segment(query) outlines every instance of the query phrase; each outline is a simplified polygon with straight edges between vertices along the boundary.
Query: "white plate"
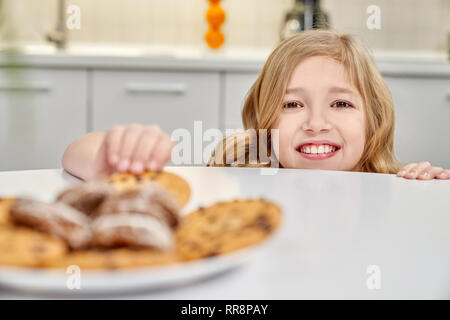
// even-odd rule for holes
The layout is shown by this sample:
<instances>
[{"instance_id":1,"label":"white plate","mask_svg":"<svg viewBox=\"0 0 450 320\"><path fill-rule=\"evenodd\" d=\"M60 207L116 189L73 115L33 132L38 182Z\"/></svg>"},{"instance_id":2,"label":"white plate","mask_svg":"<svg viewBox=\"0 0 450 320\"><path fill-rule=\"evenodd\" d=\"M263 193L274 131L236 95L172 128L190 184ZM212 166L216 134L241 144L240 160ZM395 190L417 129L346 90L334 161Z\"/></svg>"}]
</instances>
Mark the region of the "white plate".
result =
<instances>
[{"instance_id":1,"label":"white plate","mask_svg":"<svg viewBox=\"0 0 450 320\"><path fill-rule=\"evenodd\" d=\"M102 293L122 293L126 291L153 290L187 284L217 275L239 266L249 259L267 242L265 241L260 244L242 249L233 253L201 260L185 263L136 269L105 271L81 270L81 286L79 290L69 289L67 283L72 274L61 270L50 270L0 266L0 286L7 287L26 292L64 295ZM195 168L189 168L167 167L166 170L178 174L188 181L191 187L192 194L189 202L182 212L183 215L201 206L206 206L218 201L237 199L240 189L236 179L213 170L206 179L195 174ZM44 201L53 201L59 191L79 181L69 176L66 173L54 170L39 170L30 175L22 174L22 182L16 190L0 190L0 194L12 196L26 196ZM215 188L211 188L211 181L215 181ZM10 177L17 180L17 174Z\"/></svg>"},{"instance_id":2,"label":"white plate","mask_svg":"<svg viewBox=\"0 0 450 320\"><path fill-rule=\"evenodd\" d=\"M139 291L144 290L155 290L185 285L204 279L210 278L240 266L254 255L260 245L256 245L228 254L195 261L164 266L159 266L143 268L118 270L80 270L80 289L73 289L73 273L65 270L38 269L0 266L0 286L29 293L36 293L64 295L93 294L113 294Z\"/></svg>"}]
</instances>

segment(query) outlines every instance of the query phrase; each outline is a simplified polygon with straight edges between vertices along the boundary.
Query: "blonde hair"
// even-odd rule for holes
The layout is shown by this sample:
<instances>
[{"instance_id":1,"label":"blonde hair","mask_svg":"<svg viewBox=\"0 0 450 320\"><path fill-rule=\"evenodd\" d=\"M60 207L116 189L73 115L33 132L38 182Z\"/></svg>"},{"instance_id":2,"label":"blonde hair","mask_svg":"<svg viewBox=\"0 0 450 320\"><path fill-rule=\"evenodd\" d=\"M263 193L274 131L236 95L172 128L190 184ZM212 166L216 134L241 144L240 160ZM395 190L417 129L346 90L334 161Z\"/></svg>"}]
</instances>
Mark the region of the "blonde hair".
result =
<instances>
[{"instance_id":1,"label":"blonde hair","mask_svg":"<svg viewBox=\"0 0 450 320\"><path fill-rule=\"evenodd\" d=\"M366 115L365 147L361 158L353 170L357 171L381 173L396 173L401 166L395 156L393 148L394 140L394 125L395 119L393 102L389 90L366 48L349 35L341 35L335 32L326 30L313 30L300 33L281 42L275 50L270 55L256 81L251 88L246 98L242 113L242 118L244 129L272 129L282 110L283 101L288 82L294 69L303 59L313 56L327 56L341 63L345 68L350 80L361 95ZM248 159L248 153L251 146L256 140L245 131L227 137L216 147L208 164L215 166L239 166ZM272 160L274 155L269 138L266 147ZM258 158L257 167L268 167L271 163L261 163ZM249 166L246 162L241 166Z\"/></svg>"}]
</instances>

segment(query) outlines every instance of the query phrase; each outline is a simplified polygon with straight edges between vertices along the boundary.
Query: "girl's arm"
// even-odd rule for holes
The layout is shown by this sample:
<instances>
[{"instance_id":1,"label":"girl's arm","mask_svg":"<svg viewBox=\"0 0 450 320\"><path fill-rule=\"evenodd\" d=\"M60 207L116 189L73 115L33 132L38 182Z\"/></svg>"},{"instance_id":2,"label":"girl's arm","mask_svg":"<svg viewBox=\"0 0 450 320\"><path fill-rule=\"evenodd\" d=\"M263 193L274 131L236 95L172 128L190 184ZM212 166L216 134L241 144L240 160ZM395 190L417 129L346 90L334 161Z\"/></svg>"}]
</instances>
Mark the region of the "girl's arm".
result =
<instances>
[{"instance_id":1,"label":"girl's arm","mask_svg":"<svg viewBox=\"0 0 450 320\"><path fill-rule=\"evenodd\" d=\"M170 159L172 150L174 143L169 136L156 126L145 126L137 123L125 126L115 126L106 133L100 132L95 132L84 135L73 142L65 151L62 160L62 164L65 170L73 175L85 180L93 179L105 176L114 172L123 172L130 171L136 173L140 173L146 170L161 170Z\"/></svg>"},{"instance_id":2,"label":"girl's arm","mask_svg":"<svg viewBox=\"0 0 450 320\"><path fill-rule=\"evenodd\" d=\"M63 154L62 161L63 168L71 174L84 180L89 180L97 176L96 169L94 165L101 146L102 146L104 140L105 134L104 132L93 132L82 136L69 145Z\"/></svg>"},{"instance_id":3,"label":"girl's arm","mask_svg":"<svg viewBox=\"0 0 450 320\"><path fill-rule=\"evenodd\" d=\"M402 177L409 179L413 179L428 180L436 178L437 179L450 179L450 170L432 166L429 162L421 162L419 163L411 163L401 168L397 174L397 176Z\"/></svg>"}]
</instances>

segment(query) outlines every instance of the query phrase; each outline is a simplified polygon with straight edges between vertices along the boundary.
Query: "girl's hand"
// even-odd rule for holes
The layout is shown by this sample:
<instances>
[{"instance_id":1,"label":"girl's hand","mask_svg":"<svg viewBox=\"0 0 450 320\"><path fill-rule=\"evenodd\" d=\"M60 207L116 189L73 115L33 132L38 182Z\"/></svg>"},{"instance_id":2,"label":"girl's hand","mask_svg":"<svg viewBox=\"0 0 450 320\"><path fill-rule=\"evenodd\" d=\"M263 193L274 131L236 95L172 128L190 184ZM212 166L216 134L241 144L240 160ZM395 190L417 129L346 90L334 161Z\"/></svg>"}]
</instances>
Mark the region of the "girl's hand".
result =
<instances>
[{"instance_id":1,"label":"girl's hand","mask_svg":"<svg viewBox=\"0 0 450 320\"><path fill-rule=\"evenodd\" d=\"M175 143L157 125L147 126L135 123L127 126L120 125L112 128L106 133L103 141L95 161L96 173L99 175L106 173L131 171L132 172L138 174L146 170L161 170L171 157L171 152Z\"/></svg>"},{"instance_id":2,"label":"girl's hand","mask_svg":"<svg viewBox=\"0 0 450 320\"><path fill-rule=\"evenodd\" d=\"M434 167L428 162L422 162L418 163L411 163L401 168L397 174L397 176L406 178L407 179L413 179L428 180L436 178L437 179L450 179L450 170L438 167Z\"/></svg>"}]
</instances>

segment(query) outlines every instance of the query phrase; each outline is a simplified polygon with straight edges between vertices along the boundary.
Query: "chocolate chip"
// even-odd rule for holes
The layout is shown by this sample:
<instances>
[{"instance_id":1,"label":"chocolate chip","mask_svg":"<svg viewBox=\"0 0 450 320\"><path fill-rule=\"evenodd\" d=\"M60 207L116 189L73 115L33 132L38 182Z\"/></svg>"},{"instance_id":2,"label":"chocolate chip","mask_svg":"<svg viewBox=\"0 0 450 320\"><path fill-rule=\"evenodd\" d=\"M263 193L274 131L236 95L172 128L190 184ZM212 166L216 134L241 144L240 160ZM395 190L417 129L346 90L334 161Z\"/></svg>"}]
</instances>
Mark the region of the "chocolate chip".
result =
<instances>
[{"instance_id":1,"label":"chocolate chip","mask_svg":"<svg viewBox=\"0 0 450 320\"><path fill-rule=\"evenodd\" d=\"M267 221L267 217L263 214L260 214L257 218L255 224L259 227L263 229L264 231L269 232L272 230L272 226L270 225L268 219Z\"/></svg>"},{"instance_id":2,"label":"chocolate chip","mask_svg":"<svg viewBox=\"0 0 450 320\"><path fill-rule=\"evenodd\" d=\"M213 257L219 255L219 253L217 252L213 252L215 251L209 253L205 256L206 258Z\"/></svg>"}]
</instances>

